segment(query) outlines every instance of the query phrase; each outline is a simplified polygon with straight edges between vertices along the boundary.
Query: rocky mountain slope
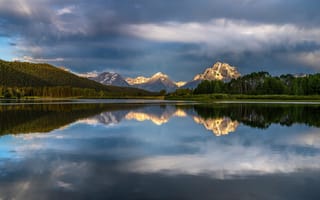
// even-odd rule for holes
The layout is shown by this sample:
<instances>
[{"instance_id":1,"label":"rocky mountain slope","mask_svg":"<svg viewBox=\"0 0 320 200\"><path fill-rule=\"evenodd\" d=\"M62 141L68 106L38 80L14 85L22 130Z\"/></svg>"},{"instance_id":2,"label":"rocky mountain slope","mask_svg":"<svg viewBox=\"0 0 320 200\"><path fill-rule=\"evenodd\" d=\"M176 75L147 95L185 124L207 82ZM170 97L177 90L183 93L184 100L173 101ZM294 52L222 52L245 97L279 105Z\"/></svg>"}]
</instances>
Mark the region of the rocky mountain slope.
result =
<instances>
[{"instance_id":1,"label":"rocky mountain slope","mask_svg":"<svg viewBox=\"0 0 320 200\"><path fill-rule=\"evenodd\" d=\"M236 67L232 66L231 66L227 63L216 62L211 68L207 68L202 74L197 74L194 78L193 80L215 80L230 81L231 79L235 79L241 76L241 74L237 71Z\"/></svg>"},{"instance_id":2,"label":"rocky mountain slope","mask_svg":"<svg viewBox=\"0 0 320 200\"><path fill-rule=\"evenodd\" d=\"M201 74L197 74L192 81L187 82L186 84L181 87L184 88L188 88L192 89L196 88L199 83L204 80L220 80L226 82L231 80L232 79L236 79L242 75L237 71L236 67L229 65L228 63L216 62L212 67L205 69L205 71Z\"/></svg>"},{"instance_id":3,"label":"rocky mountain slope","mask_svg":"<svg viewBox=\"0 0 320 200\"><path fill-rule=\"evenodd\" d=\"M90 79L105 85L111 85L123 87L128 87L130 86L125 80L122 76L117 73L107 72L103 72L94 77L89 77L89 79Z\"/></svg>"},{"instance_id":4,"label":"rocky mountain slope","mask_svg":"<svg viewBox=\"0 0 320 200\"><path fill-rule=\"evenodd\" d=\"M205 80L220 80L226 82L232 80L230 79L235 79L241 76L239 72L237 71L236 67L230 65L226 63L216 62L212 67L205 69L203 73L196 75L191 81L187 82L179 81L180 82L175 82L170 79L168 75L159 72L150 77L139 76L135 78L130 78L130 77L123 79L120 74L108 72L104 72L94 77L90 77L91 80L94 80L105 85L110 85L126 87L133 87L155 92L158 92L162 90L166 90L168 92L172 92L179 88L187 88L192 89L196 88L198 84Z\"/></svg>"},{"instance_id":5,"label":"rocky mountain slope","mask_svg":"<svg viewBox=\"0 0 320 200\"><path fill-rule=\"evenodd\" d=\"M175 91L178 87L174 81L170 80L171 79L167 75L160 72L157 73L152 76L153 77L148 78L140 76L136 78L127 78L126 80L131 86L150 91L157 91L166 90L167 92L171 92Z\"/></svg>"}]
</instances>

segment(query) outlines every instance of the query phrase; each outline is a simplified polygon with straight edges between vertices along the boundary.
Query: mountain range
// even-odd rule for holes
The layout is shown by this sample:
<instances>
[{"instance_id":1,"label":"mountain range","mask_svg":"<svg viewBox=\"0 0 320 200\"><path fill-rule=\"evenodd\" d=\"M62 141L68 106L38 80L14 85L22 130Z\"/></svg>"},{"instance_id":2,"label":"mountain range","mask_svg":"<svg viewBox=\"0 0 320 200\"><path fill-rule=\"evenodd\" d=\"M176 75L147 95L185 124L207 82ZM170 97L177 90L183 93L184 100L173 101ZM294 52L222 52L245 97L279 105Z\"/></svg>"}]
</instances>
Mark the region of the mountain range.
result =
<instances>
[{"instance_id":1,"label":"mountain range","mask_svg":"<svg viewBox=\"0 0 320 200\"><path fill-rule=\"evenodd\" d=\"M203 73L198 74L194 76L193 80L185 82L183 81L176 82L171 80L169 76L160 72L155 74L150 77L139 76L135 78L128 77L124 79L120 74L112 72L103 72L94 76L87 77L90 79L105 85L109 85L125 87L133 87L154 92L158 92L164 90L168 92L172 92L179 88L187 88L192 89L196 88L199 83L204 80L220 80L226 82L237 78L241 76L241 75L234 66L230 66L228 63L216 62L212 67L205 69Z\"/></svg>"},{"instance_id":2,"label":"mountain range","mask_svg":"<svg viewBox=\"0 0 320 200\"><path fill-rule=\"evenodd\" d=\"M20 62L17 61L11 62L0 60L0 86L11 87L30 87L34 88L49 87L66 87L86 89L86 88L94 90L97 92L102 91L109 95L132 95L136 94L143 95L151 95L164 90L167 92L173 92L179 88L187 88L194 89L202 80L217 80L228 81L234 78L238 78L240 75L236 68L226 63L217 62L212 67L205 69L203 73L198 74L194 76L193 80L186 82L181 81L177 82L173 81L168 75L160 72L156 73L150 77L139 76L134 78L128 77L124 77L117 73L111 72L93 73L89 73L87 75L73 73L65 68L61 67L56 67L48 64ZM40 95L45 95L43 91L39 89Z\"/></svg>"},{"instance_id":3,"label":"mountain range","mask_svg":"<svg viewBox=\"0 0 320 200\"><path fill-rule=\"evenodd\" d=\"M98 75L91 77L87 77L90 79L105 85L112 85L122 87L130 87L130 85L123 79L121 75L117 73L107 72L102 72L104 73L96 74Z\"/></svg>"},{"instance_id":4,"label":"mountain range","mask_svg":"<svg viewBox=\"0 0 320 200\"><path fill-rule=\"evenodd\" d=\"M111 96L114 95L120 96L127 95L135 96L138 95L142 95L151 96L156 94L137 88L127 87L130 85L121 85L122 87L117 86L113 84L107 84L106 85L107 81L102 84L97 81L90 80L87 78L81 77L65 69L60 67L56 67L49 64L41 63L35 63L21 62L15 61L11 62L0 60L0 89L4 87L19 87L20 89L25 88L33 88L34 91L37 90L37 92L42 94L43 92L42 88L55 87L55 89L67 87L81 89L84 91L87 89L97 92L101 91ZM108 82L113 82L117 79L115 77ZM81 93L84 95L84 92Z\"/></svg>"},{"instance_id":5,"label":"mountain range","mask_svg":"<svg viewBox=\"0 0 320 200\"><path fill-rule=\"evenodd\" d=\"M169 76L160 72L158 72L149 78L143 77L131 78L127 78L126 80L132 87L136 87L142 89L155 92L157 91L166 90L167 92L171 92L175 91L178 87L176 83L169 78Z\"/></svg>"}]
</instances>

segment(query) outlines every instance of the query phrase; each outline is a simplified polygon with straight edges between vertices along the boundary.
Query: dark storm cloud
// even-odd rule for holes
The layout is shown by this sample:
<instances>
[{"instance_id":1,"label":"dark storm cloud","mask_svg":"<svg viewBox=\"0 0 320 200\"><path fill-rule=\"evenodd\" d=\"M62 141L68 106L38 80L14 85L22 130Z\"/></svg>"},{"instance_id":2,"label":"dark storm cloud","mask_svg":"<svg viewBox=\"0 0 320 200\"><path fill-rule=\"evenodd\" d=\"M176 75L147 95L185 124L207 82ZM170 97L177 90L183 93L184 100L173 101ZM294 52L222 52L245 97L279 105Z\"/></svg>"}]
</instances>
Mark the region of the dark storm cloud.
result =
<instances>
[{"instance_id":1,"label":"dark storm cloud","mask_svg":"<svg viewBox=\"0 0 320 200\"><path fill-rule=\"evenodd\" d=\"M140 74L149 75L158 71L163 71L175 79L189 79L218 60L229 62L233 65L237 65L242 73L260 70L271 71L275 74L281 73L312 72L319 70L320 62L319 56L320 52L320 16L317 11L320 6L320 1L309 1L295 0L291 1L269 0L262 1L252 0L225 0L217 1L201 0L197 1L189 0L178 1L134 0L111 0L107 1L97 0L90 1L78 0L59 0L55 1L17 0L12 1L0 0L0 36L9 38L16 57L30 61L46 61L56 65L64 65L78 72L110 70L133 76ZM187 73L176 73L183 70Z\"/></svg>"}]
</instances>

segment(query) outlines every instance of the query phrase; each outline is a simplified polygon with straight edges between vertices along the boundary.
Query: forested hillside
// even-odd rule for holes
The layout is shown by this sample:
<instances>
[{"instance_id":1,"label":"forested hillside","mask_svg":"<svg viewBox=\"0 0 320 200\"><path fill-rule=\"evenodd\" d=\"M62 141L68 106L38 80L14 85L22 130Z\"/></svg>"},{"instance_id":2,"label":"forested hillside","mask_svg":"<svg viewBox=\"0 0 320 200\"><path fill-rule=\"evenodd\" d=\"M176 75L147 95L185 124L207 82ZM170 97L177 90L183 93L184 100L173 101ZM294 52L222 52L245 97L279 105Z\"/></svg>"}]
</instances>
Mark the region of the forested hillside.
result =
<instances>
[{"instance_id":1,"label":"forested hillside","mask_svg":"<svg viewBox=\"0 0 320 200\"><path fill-rule=\"evenodd\" d=\"M13 61L15 62L9 62L0 60L0 96L10 97L15 96L21 97L22 96L44 96L57 97L80 96L100 96L98 97L107 96L112 96L116 95L119 96L130 95L134 96L149 95L153 95L153 93L138 89L132 88L126 88L111 86L106 86L88 79L79 77L67 71L48 64L41 64Z\"/></svg>"},{"instance_id":2,"label":"forested hillside","mask_svg":"<svg viewBox=\"0 0 320 200\"><path fill-rule=\"evenodd\" d=\"M300 77L296 77L290 74L273 77L267 72L255 72L244 76L226 83L221 81L205 81L201 82L198 86L193 92L195 94L209 94L214 93L237 94L255 95L274 94L299 95L320 95L320 74L307 75Z\"/></svg>"}]
</instances>

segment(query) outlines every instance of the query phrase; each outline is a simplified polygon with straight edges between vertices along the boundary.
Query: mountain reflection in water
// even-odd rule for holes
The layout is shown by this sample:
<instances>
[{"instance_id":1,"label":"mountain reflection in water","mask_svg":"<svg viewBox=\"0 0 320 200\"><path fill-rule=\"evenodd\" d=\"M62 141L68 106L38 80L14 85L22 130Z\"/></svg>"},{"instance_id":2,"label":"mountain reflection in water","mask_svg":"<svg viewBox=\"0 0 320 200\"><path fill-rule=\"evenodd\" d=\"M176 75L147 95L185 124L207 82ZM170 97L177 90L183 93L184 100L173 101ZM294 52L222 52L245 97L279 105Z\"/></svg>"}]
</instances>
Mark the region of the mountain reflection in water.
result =
<instances>
[{"instance_id":1,"label":"mountain reflection in water","mask_svg":"<svg viewBox=\"0 0 320 200\"><path fill-rule=\"evenodd\" d=\"M24 105L0 106L0 134L15 134L39 132L47 132L64 127L74 122L92 124L101 124L108 125L121 123L122 120L150 121L156 125L161 125L167 123L172 118L176 117L180 118L185 117L191 117L195 123L200 124L217 136L226 135L235 131L240 124L263 129L269 127L272 123L288 126L297 123L318 127L320 126L320 105L289 105L238 104L182 105L152 105L130 104L42 104L40 105Z\"/></svg>"},{"instance_id":2,"label":"mountain reflection in water","mask_svg":"<svg viewBox=\"0 0 320 200\"><path fill-rule=\"evenodd\" d=\"M0 199L213 199L288 199L293 200L306 199L319 200L320 196L318 188L320 184L320 123L320 105L210 104L157 103L141 104L98 103L92 104L75 104L4 105L0 106Z\"/></svg>"}]
</instances>

